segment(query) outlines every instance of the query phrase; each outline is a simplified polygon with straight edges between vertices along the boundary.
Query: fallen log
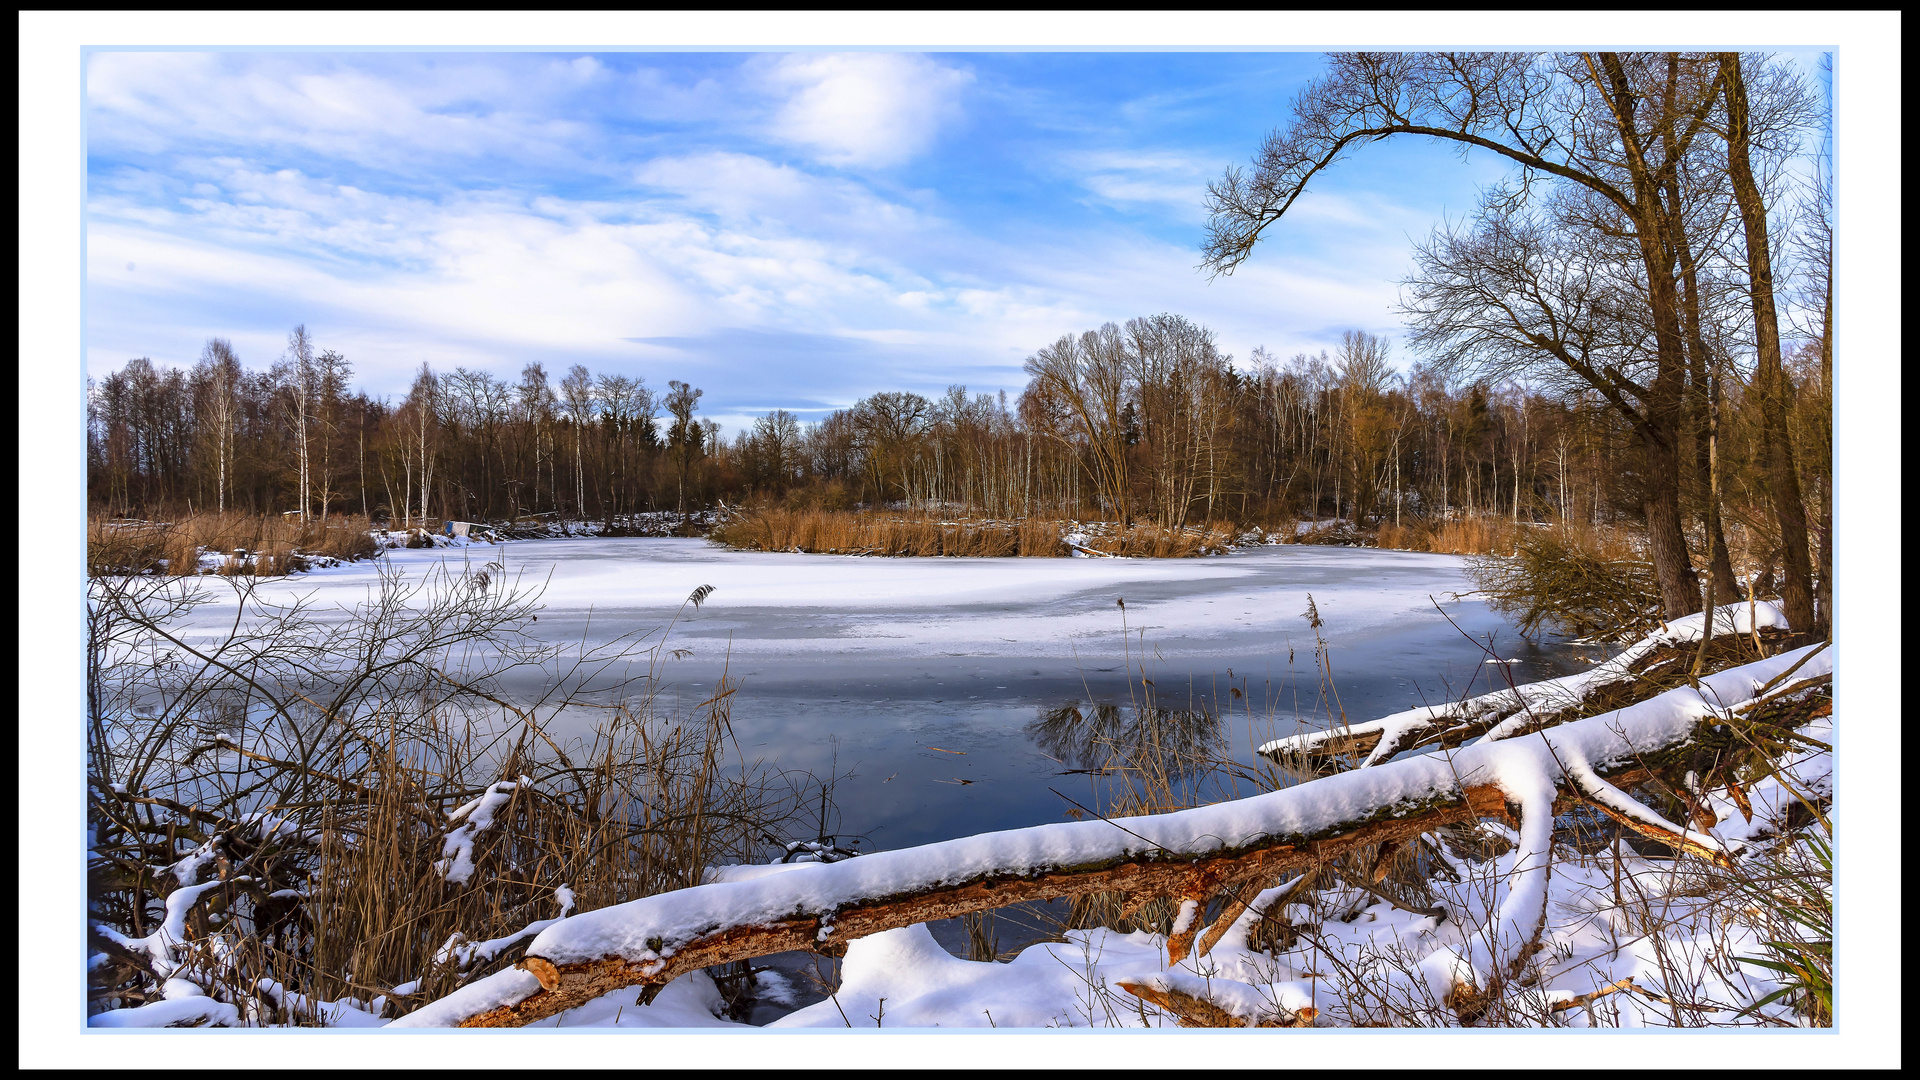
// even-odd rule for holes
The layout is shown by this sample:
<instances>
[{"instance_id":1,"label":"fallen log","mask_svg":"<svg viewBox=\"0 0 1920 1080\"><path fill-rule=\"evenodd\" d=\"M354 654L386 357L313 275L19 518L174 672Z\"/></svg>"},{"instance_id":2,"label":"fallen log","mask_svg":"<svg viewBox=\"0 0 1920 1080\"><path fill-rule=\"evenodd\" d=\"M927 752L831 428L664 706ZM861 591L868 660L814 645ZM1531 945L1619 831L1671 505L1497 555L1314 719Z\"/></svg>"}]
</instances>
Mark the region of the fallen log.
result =
<instances>
[{"instance_id":1,"label":"fallen log","mask_svg":"<svg viewBox=\"0 0 1920 1080\"><path fill-rule=\"evenodd\" d=\"M1515 737L1579 717L1584 703L1593 712L1589 699L1603 690L1645 681L1643 676L1669 655L1702 639L1706 617L1697 613L1669 623L1590 670L1563 677L1504 688L1462 700L1415 708L1370 721L1299 734L1268 742L1257 749L1261 755L1281 764L1297 762L1322 773L1343 757L1359 759L1358 767L1370 767L1414 749L1451 749L1480 738L1495 740ZM1746 603L1719 607L1714 621L1717 634L1757 633L1756 627L1781 638L1787 623L1777 606L1761 601L1751 611ZM1643 691L1631 696L1649 698L1653 694Z\"/></svg>"},{"instance_id":2,"label":"fallen log","mask_svg":"<svg viewBox=\"0 0 1920 1080\"><path fill-rule=\"evenodd\" d=\"M1731 756L1777 711L1795 725L1805 710L1776 693L1777 708L1755 708L1732 723L1732 711L1804 655L1793 653L1712 675L1639 704L1514 740L1472 746L1446 757L1422 756L1325 778L1252 798L1155 816L1070 822L987 834L666 893L573 916L540 933L517 968L482 979L395 1022L399 1026L521 1026L624 987L658 985L698 968L796 949L831 951L870 933L1019 903L1100 892L1204 900L1221 886L1323 865L1368 845L1401 842L1445 825L1487 817L1517 821L1533 846L1551 843L1551 814L1600 799L1635 828L1725 859L1720 841L1668 821L1617 792L1656 774L1687 769L1700 753ZM1530 941L1543 910L1517 883L1498 917L1513 934L1488 935L1490 940ZM1808 678L1830 673L1830 655L1807 663ZM1171 961L1185 954L1184 942L1170 940ZM1202 927L1181 927L1187 943ZM1544 889L1544 848L1537 869Z\"/></svg>"}]
</instances>

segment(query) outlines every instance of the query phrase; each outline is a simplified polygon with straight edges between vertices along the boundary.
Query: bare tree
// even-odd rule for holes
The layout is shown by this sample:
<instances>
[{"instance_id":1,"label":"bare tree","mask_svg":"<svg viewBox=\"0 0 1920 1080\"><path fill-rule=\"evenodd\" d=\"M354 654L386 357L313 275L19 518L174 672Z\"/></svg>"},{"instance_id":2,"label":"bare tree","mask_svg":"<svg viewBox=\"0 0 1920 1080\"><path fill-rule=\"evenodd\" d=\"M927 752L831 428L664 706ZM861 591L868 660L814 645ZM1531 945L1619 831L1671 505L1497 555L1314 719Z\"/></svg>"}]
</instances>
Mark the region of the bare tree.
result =
<instances>
[{"instance_id":1,"label":"bare tree","mask_svg":"<svg viewBox=\"0 0 1920 1080\"><path fill-rule=\"evenodd\" d=\"M222 512L226 511L230 464L232 460L235 416L237 409L236 392L243 373L240 362L230 343L223 338L211 338L203 349L200 364L205 372L208 392L207 422L211 429L217 475L216 479L217 507Z\"/></svg>"},{"instance_id":2,"label":"bare tree","mask_svg":"<svg viewBox=\"0 0 1920 1080\"><path fill-rule=\"evenodd\" d=\"M1291 127L1270 136L1259 151L1251 178L1234 169L1209 187L1210 228L1205 250L1207 267L1228 274L1249 256L1262 233L1289 210L1315 177L1354 146L1396 135L1422 135L1496 153L1520 166L1520 180L1511 197L1519 201L1546 177L1582 188L1611 203L1630 224L1646 280L1656 362L1641 426L1648 465L1647 512L1650 548L1668 615L1675 616L1699 609L1699 588L1681 531L1676 437L1686 376L1670 224L1661 198L1668 177L1704 129L1721 88L1721 74L1704 57L1669 66L1663 57L1634 54L1423 53L1419 54L1342 53L1332 56L1332 72L1308 86L1294 101Z\"/></svg>"},{"instance_id":3,"label":"bare tree","mask_svg":"<svg viewBox=\"0 0 1920 1080\"><path fill-rule=\"evenodd\" d=\"M279 370L281 380L292 400L298 475L297 486L297 508L303 519L309 511L311 486L309 425L318 386L318 375L312 341L305 327L302 323L291 332L285 360Z\"/></svg>"},{"instance_id":4,"label":"bare tree","mask_svg":"<svg viewBox=\"0 0 1920 1080\"><path fill-rule=\"evenodd\" d=\"M933 404L923 396L909 392L886 391L873 394L855 405L853 418L859 446L880 497L886 499L889 488L897 488L901 498L910 501L914 498L910 469L911 457L933 414Z\"/></svg>"},{"instance_id":5,"label":"bare tree","mask_svg":"<svg viewBox=\"0 0 1920 1080\"><path fill-rule=\"evenodd\" d=\"M592 378L587 368L575 363L561 383L561 401L572 426L574 436L576 496L575 513L583 519L586 515L584 496L584 472L582 446L587 428L594 411L594 395Z\"/></svg>"},{"instance_id":6,"label":"bare tree","mask_svg":"<svg viewBox=\"0 0 1920 1080\"><path fill-rule=\"evenodd\" d=\"M1099 493L1123 524L1131 524L1127 451L1127 351L1120 327L1109 322L1096 330L1062 337L1051 346L1043 347L1025 361L1024 369L1040 387L1047 400L1058 403L1072 419L1082 437ZM1055 438L1063 438L1064 431L1055 430Z\"/></svg>"},{"instance_id":7,"label":"bare tree","mask_svg":"<svg viewBox=\"0 0 1920 1080\"><path fill-rule=\"evenodd\" d=\"M418 515L423 525L428 518L429 491L433 477L433 456L430 441L439 409L439 381L424 361L415 378L406 404L412 414L414 439L409 443L416 448L420 480Z\"/></svg>"},{"instance_id":8,"label":"bare tree","mask_svg":"<svg viewBox=\"0 0 1920 1080\"><path fill-rule=\"evenodd\" d=\"M686 482L694 460L703 450L704 436L694 418L703 391L678 380L670 380L664 406L673 419L667 440L676 466L677 490L677 508L682 517L683 525L689 520L685 497Z\"/></svg>"},{"instance_id":9,"label":"bare tree","mask_svg":"<svg viewBox=\"0 0 1920 1080\"><path fill-rule=\"evenodd\" d=\"M1788 426L1789 390L1783 369L1766 204L1752 165L1753 126L1742 59L1738 53L1720 53L1719 74L1727 87L1727 172L1743 221L1757 357L1755 376L1766 439L1769 490L1779 522L1785 572L1781 590L1788 621L1797 631L1810 632L1815 625L1808 527Z\"/></svg>"}]
</instances>

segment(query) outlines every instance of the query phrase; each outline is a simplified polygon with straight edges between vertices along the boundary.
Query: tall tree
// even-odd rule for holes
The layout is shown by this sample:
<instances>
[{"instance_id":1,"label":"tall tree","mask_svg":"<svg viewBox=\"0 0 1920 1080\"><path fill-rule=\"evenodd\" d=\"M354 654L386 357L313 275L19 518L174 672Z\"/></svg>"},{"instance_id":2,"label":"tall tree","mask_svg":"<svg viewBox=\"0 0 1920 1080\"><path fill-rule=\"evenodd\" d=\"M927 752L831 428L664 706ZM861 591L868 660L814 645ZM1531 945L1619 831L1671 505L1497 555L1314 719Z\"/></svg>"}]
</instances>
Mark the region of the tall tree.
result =
<instances>
[{"instance_id":1,"label":"tall tree","mask_svg":"<svg viewBox=\"0 0 1920 1080\"><path fill-rule=\"evenodd\" d=\"M664 404L673 421L668 438L668 445L676 466L677 488L677 509L682 516L683 526L689 519L685 496L686 482L693 463L704 448L704 435L694 417L702 391L678 380L669 380L669 391Z\"/></svg>"},{"instance_id":2,"label":"tall tree","mask_svg":"<svg viewBox=\"0 0 1920 1080\"><path fill-rule=\"evenodd\" d=\"M1720 53L1719 74L1727 88L1726 136L1728 176L1743 220L1756 353L1755 381L1766 438L1768 486L1779 522L1784 570L1781 592L1789 625L1805 634L1815 627L1809 536L1805 508L1794 459L1788 419L1790 389L1783 369L1766 203L1752 166L1752 119L1742 59L1738 53Z\"/></svg>"},{"instance_id":3,"label":"tall tree","mask_svg":"<svg viewBox=\"0 0 1920 1080\"><path fill-rule=\"evenodd\" d=\"M230 464L232 459L235 418L238 406L236 396L243 372L240 362L229 341L221 338L210 338L203 350L199 364L205 373L208 404L206 420L210 428L216 469L216 506L223 514L227 506Z\"/></svg>"},{"instance_id":4,"label":"tall tree","mask_svg":"<svg viewBox=\"0 0 1920 1080\"><path fill-rule=\"evenodd\" d=\"M1128 462L1128 413L1127 348L1120 326L1109 323L1077 336L1068 335L1037 351L1024 362L1024 370L1039 385L1043 402L1055 403L1071 418L1089 458L1099 495L1123 524L1132 524ZM1064 442L1068 431L1056 428L1048 433Z\"/></svg>"},{"instance_id":5,"label":"tall tree","mask_svg":"<svg viewBox=\"0 0 1920 1080\"><path fill-rule=\"evenodd\" d=\"M304 324L299 324L290 334L285 360L280 370L281 380L291 400L294 418L294 436L297 458L297 509L304 519L311 507L310 422L318 387L318 375L313 343Z\"/></svg>"},{"instance_id":6,"label":"tall tree","mask_svg":"<svg viewBox=\"0 0 1920 1080\"><path fill-rule=\"evenodd\" d=\"M336 493L333 488L333 450L339 439L341 402L348 389L348 380L351 376L351 365L347 357L329 348L314 359L316 399L315 418L321 441L321 462L319 492L321 518L328 516L330 500Z\"/></svg>"},{"instance_id":7,"label":"tall tree","mask_svg":"<svg viewBox=\"0 0 1920 1080\"><path fill-rule=\"evenodd\" d=\"M577 516L585 518L583 445L586 433L595 408L593 379L588 369L582 365L574 364L561 384L561 401L573 431L575 468L574 472L576 500L574 509Z\"/></svg>"}]
</instances>

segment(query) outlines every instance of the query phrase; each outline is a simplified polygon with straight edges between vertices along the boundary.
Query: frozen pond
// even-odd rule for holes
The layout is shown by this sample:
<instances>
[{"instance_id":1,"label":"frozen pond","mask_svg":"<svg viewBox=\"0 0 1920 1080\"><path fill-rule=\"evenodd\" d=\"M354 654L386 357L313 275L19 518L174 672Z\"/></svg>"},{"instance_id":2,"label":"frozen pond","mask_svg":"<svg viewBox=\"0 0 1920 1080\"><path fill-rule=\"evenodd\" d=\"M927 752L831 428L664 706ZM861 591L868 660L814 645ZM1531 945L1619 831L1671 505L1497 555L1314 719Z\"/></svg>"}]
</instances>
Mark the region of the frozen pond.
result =
<instances>
[{"instance_id":1,"label":"frozen pond","mask_svg":"<svg viewBox=\"0 0 1920 1080\"><path fill-rule=\"evenodd\" d=\"M1327 723L1313 630L1303 615L1313 595L1340 708L1354 721L1493 687L1501 672L1463 630L1511 660L1515 680L1541 679L1583 667L1566 645L1529 646L1481 601L1454 596L1471 588L1459 557L1308 546L1265 547L1204 559L911 559L730 552L694 538L529 540L498 547L392 551L386 560L412 577L438 564L473 568L502 559L509 580L545 588L535 633L554 643L603 642L626 632L664 627L696 586L715 587L699 609L684 610L666 645L684 653L657 665L660 700L672 715L706 700L723 671L738 684L731 720L743 751L790 769L847 774L835 790L840 833L865 836L862 849L895 848L988 830L1062 820L1073 809L1067 798L1093 806L1083 746L1091 728L1119 729L1148 692L1165 708L1195 711L1218 721L1175 718L1178 731L1247 763L1254 746L1277 734ZM279 601L307 595L321 608L364 602L377 577L371 563L262 583L261 595ZM215 606L194 619L209 629L225 620Z\"/></svg>"}]
</instances>

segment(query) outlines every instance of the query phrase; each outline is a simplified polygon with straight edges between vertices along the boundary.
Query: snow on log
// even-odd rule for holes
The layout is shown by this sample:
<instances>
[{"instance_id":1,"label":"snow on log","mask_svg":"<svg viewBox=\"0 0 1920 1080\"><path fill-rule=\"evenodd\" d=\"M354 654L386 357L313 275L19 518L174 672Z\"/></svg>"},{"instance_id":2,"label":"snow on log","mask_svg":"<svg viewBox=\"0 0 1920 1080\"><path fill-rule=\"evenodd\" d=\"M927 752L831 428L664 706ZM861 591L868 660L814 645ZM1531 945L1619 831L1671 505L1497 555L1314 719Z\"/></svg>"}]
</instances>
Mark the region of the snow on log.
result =
<instances>
[{"instance_id":1,"label":"snow on log","mask_svg":"<svg viewBox=\"0 0 1920 1080\"><path fill-rule=\"evenodd\" d=\"M1497 911L1487 947L1461 959L1472 978L1497 982L1523 961L1543 918L1547 851L1555 808L1593 802L1619 814L1630 827L1723 859L1726 851L1716 838L1665 821L1645 807L1623 810L1613 793L1663 770L1691 767L1701 754L1733 753L1748 744L1732 710L1769 690L1775 698L1831 675L1831 649L1813 646L1711 675L1645 701L1513 740L1476 744L1446 756L1426 755L1331 776L1265 795L1154 816L1068 822L990 833L743 880L702 885L574 915L539 933L519 966L474 983L395 1022L395 1026L521 1026L630 985L658 985L697 968L789 950L837 951L847 941L881 931L1018 903L1106 891L1200 900L1232 882L1277 881L1283 873L1316 866L1370 844L1406 840L1442 825L1483 817L1518 819L1521 846L1532 853ZM1791 670L1799 679L1780 688L1770 685ZM1751 710L1745 724L1765 722L1764 710Z\"/></svg>"},{"instance_id":2,"label":"snow on log","mask_svg":"<svg viewBox=\"0 0 1920 1080\"><path fill-rule=\"evenodd\" d=\"M1368 722L1295 735L1269 742L1257 748L1260 754L1276 761L1298 756L1321 757L1343 754L1366 754L1361 767L1374 766L1422 743L1452 747L1483 735L1497 741L1509 724L1519 727L1535 714L1560 710L1577 704L1592 690L1633 677L1633 665L1658 648L1699 641L1705 628L1705 615L1697 613L1673 621L1586 672L1515 686L1454 702L1414 708ZM1747 634L1759 630L1787 630L1788 624L1781 608L1769 601L1718 606L1714 622L1714 634Z\"/></svg>"}]
</instances>

